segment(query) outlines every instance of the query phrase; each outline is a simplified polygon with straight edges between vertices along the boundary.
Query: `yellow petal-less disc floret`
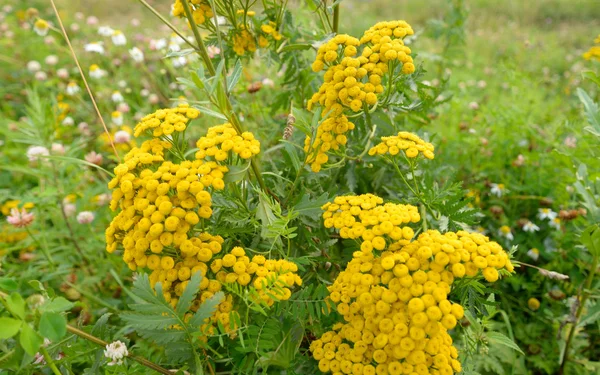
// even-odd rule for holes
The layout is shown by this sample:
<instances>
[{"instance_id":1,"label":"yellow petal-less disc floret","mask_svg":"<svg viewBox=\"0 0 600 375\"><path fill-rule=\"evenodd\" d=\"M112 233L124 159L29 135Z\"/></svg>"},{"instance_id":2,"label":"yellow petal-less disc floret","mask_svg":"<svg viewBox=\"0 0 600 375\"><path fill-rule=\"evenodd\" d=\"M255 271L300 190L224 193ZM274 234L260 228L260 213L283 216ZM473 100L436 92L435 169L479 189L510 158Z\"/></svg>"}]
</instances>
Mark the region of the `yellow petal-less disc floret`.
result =
<instances>
[{"instance_id":1,"label":"yellow petal-less disc floret","mask_svg":"<svg viewBox=\"0 0 600 375\"><path fill-rule=\"evenodd\" d=\"M376 145L369 150L369 155L384 155L388 154L394 156L403 151L408 158L415 158L420 154L429 159L434 159L434 146L430 143L426 142L416 135L412 133L403 131L398 133L398 135L394 136L382 137L382 142Z\"/></svg>"}]
</instances>

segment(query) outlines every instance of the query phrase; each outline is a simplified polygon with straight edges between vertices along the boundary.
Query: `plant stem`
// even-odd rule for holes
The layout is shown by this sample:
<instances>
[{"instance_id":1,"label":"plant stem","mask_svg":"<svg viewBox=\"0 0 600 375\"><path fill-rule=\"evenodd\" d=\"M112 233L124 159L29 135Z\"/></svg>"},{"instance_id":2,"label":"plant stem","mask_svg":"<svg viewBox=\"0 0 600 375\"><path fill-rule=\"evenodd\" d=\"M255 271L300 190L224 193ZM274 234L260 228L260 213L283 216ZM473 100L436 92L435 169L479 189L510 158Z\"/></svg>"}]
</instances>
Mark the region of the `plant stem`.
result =
<instances>
[{"instance_id":1,"label":"plant stem","mask_svg":"<svg viewBox=\"0 0 600 375\"><path fill-rule=\"evenodd\" d=\"M338 33L339 25L339 17L340 7L340 3L339 3L335 5L334 4L333 23L333 29L332 31L336 34Z\"/></svg>"},{"instance_id":2,"label":"plant stem","mask_svg":"<svg viewBox=\"0 0 600 375\"><path fill-rule=\"evenodd\" d=\"M51 369L55 375L62 375L61 373L56 366L56 365L49 354L47 350L44 346L40 346L40 352L41 352L46 362Z\"/></svg>"},{"instance_id":3,"label":"plant stem","mask_svg":"<svg viewBox=\"0 0 600 375\"><path fill-rule=\"evenodd\" d=\"M191 12L190 7L187 1L181 1L187 18L199 48L197 49L199 54L203 60L210 74L214 76L216 73L213 63L208 54L208 52L201 36L200 36L198 28L194 20Z\"/></svg>"},{"instance_id":4,"label":"plant stem","mask_svg":"<svg viewBox=\"0 0 600 375\"><path fill-rule=\"evenodd\" d=\"M575 332L577 328L578 323L590 293L589 294L589 290L593 282L594 276L596 272L598 266L599 256L594 255L591 267L583 289L580 301L575 317L575 321L572 322L572 325L568 335L560 367L557 373L559 375L563 375L565 367L568 360L569 351L573 337L575 336Z\"/></svg>"},{"instance_id":5,"label":"plant stem","mask_svg":"<svg viewBox=\"0 0 600 375\"><path fill-rule=\"evenodd\" d=\"M137 0L149 10L167 26L176 34L181 38L191 47L198 53L199 53L198 49L173 25L165 18L154 8L148 3L144 0Z\"/></svg>"},{"instance_id":6,"label":"plant stem","mask_svg":"<svg viewBox=\"0 0 600 375\"><path fill-rule=\"evenodd\" d=\"M80 337L84 339L94 343L100 346L106 347L109 343L106 342L96 337L70 325L67 325L67 331ZM126 356L141 364L162 374L168 375L172 375L173 373L166 369L162 367L139 356L130 353Z\"/></svg>"}]
</instances>

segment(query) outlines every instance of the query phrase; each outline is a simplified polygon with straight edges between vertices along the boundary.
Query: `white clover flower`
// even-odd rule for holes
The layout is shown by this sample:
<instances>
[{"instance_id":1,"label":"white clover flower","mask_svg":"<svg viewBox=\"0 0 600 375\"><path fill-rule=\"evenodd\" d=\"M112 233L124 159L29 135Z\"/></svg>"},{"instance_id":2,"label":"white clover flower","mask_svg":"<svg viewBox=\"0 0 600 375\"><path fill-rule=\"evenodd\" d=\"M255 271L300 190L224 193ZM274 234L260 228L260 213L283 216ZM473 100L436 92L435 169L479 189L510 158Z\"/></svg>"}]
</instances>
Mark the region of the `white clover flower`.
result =
<instances>
[{"instance_id":1,"label":"white clover flower","mask_svg":"<svg viewBox=\"0 0 600 375\"><path fill-rule=\"evenodd\" d=\"M66 93L68 96L72 96L77 94L80 90L79 86L74 81L70 81L66 88Z\"/></svg>"},{"instance_id":2,"label":"white clover flower","mask_svg":"<svg viewBox=\"0 0 600 375\"><path fill-rule=\"evenodd\" d=\"M523 225L523 231L531 233L535 232L540 230L540 229L537 225L530 221L529 221Z\"/></svg>"},{"instance_id":3,"label":"white clover flower","mask_svg":"<svg viewBox=\"0 0 600 375\"><path fill-rule=\"evenodd\" d=\"M538 213L537 217L541 220L543 220L547 219L551 221L555 219L557 217L557 213L548 208L540 208L539 210L538 208Z\"/></svg>"},{"instance_id":4,"label":"white clover flower","mask_svg":"<svg viewBox=\"0 0 600 375\"><path fill-rule=\"evenodd\" d=\"M531 248L527 253L528 256L535 261L537 261L539 258L539 250L536 248Z\"/></svg>"},{"instance_id":5,"label":"white clover flower","mask_svg":"<svg viewBox=\"0 0 600 375\"><path fill-rule=\"evenodd\" d=\"M468 107L472 110L478 110L479 108L479 104L476 102L470 102L468 105Z\"/></svg>"},{"instance_id":6,"label":"white clover flower","mask_svg":"<svg viewBox=\"0 0 600 375\"><path fill-rule=\"evenodd\" d=\"M48 55L45 59L45 63L46 65L50 65L52 66L57 64L58 62L58 57L55 55Z\"/></svg>"},{"instance_id":7,"label":"white clover flower","mask_svg":"<svg viewBox=\"0 0 600 375\"><path fill-rule=\"evenodd\" d=\"M115 143L120 144L129 143L131 139L131 135L126 131L122 130L115 132L114 139Z\"/></svg>"},{"instance_id":8,"label":"white clover flower","mask_svg":"<svg viewBox=\"0 0 600 375\"><path fill-rule=\"evenodd\" d=\"M124 101L124 99L121 93L117 90L114 90L111 96L111 100L116 103L120 103L120 102Z\"/></svg>"},{"instance_id":9,"label":"white clover flower","mask_svg":"<svg viewBox=\"0 0 600 375\"><path fill-rule=\"evenodd\" d=\"M263 86L268 87L274 87L274 81L272 79L268 78L264 78L262 81Z\"/></svg>"},{"instance_id":10,"label":"white clover flower","mask_svg":"<svg viewBox=\"0 0 600 375\"><path fill-rule=\"evenodd\" d=\"M48 77L46 72L42 71L37 71L34 76L36 80L41 81L45 81L47 78Z\"/></svg>"},{"instance_id":11,"label":"white clover flower","mask_svg":"<svg viewBox=\"0 0 600 375\"><path fill-rule=\"evenodd\" d=\"M105 51L102 42L91 42L93 43L89 43L84 46L84 50L87 52L92 52L104 55Z\"/></svg>"},{"instance_id":12,"label":"white clover flower","mask_svg":"<svg viewBox=\"0 0 600 375\"><path fill-rule=\"evenodd\" d=\"M127 43L127 40L124 34L119 30L115 30L115 32L114 30L111 38L113 43L113 44L117 46L124 45Z\"/></svg>"},{"instance_id":13,"label":"white clover flower","mask_svg":"<svg viewBox=\"0 0 600 375\"><path fill-rule=\"evenodd\" d=\"M210 58L214 58L214 57L219 55L221 51L219 47L211 45L207 47L207 51Z\"/></svg>"},{"instance_id":14,"label":"white clover flower","mask_svg":"<svg viewBox=\"0 0 600 375\"><path fill-rule=\"evenodd\" d=\"M88 25L92 26L98 24L99 21L97 17L92 15L92 16L87 17L86 22Z\"/></svg>"},{"instance_id":15,"label":"white clover flower","mask_svg":"<svg viewBox=\"0 0 600 375\"><path fill-rule=\"evenodd\" d=\"M69 73L67 69L61 68L62 69L58 69L56 73L59 78L64 79L65 79L69 77Z\"/></svg>"},{"instance_id":16,"label":"white clover flower","mask_svg":"<svg viewBox=\"0 0 600 375\"><path fill-rule=\"evenodd\" d=\"M51 147L51 151L53 154L64 155L66 152L64 145L63 145L59 143L52 143Z\"/></svg>"},{"instance_id":17,"label":"white clover flower","mask_svg":"<svg viewBox=\"0 0 600 375\"><path fill-rule=\"evenodd\" d=\"M136 63L140 63L144 61L144 53L137 47L135 47L131 49L130 48L129 53L131 57Z\"/></svg>"},{"instance_id":18,"label":"white clover flower","mask_svg":"<svg viewBox=\"0 0 600 375\"><path fill-rule=\"evenodd\" d=\"M72 117L68 116L63 119L62 124L64 126L73 126L74 124L74 119Z\"/></svg>"},{"instance_id":19,"label":"white clover flower","mask_svg":"<svg viewBox=\"0 0 600 375\"><path fill-rule=\"evenodd\" d=\"M47 35L49 30L49 26L48 22L42 19L37 19L33 27L34 32L40 36L45 36Z\"/></svg>"},{"instance_id":20,"label":"white clover flower","mask_svg":"<svg viewBox=\"0 0 600 375\"><path fill-rule=\"evenodd\" d=\"M38 61L32 60L27 63L27 68L30 72L34 73L41 70L41 65Z\"/></svg>"},{"instance_id":21,"label":"white clover flower","mask_svg":"<svg viewBox=\"0 0 600 375\"><path fill-rule=\"evenodd\" d=\"M145 97L146 97L151 94L150 93L149 90L145 89L142 89L140 92L140 96Z\"/></svg>"},{"instance_id":22,"label":"white clover flower","mask_svg":"<svg viewBox=\"0 0 600 375\"><path fill-rule=\"evenodd\" d=\"M75 204L71 203L65 203L63 206L63 211L67 217L72 217L70 216L74 215L77 210L77 208Z\"/></svg>"},{"instance_id":23,"label":"white clover flower","mask_svg":"<svg viewBox=\"0 0 600 375\"><path fill-rule=\"evenodd\" d=\"M503 197L501 196L508 192L504 184L500 184L492 183L491 186L490 192L498 197Z\"/></svg>"},{"instance_id":24,"label":"white clover flower","mask_svg":"<svg viewBox=\"0 0 600 375\"><path fill-rule=\"evenodd\" d=\"M128 113L130 110L130 108L128 104L124 102L122 102L117 105L117 111L124 113Z\"/></svg>"},{"instance_id":25,"label":"white clover flower","mask_svg":"<svg viewBox=\"0 0 600 375\"><path fill-rule=\"evenodd\" d=\"M76 217L78 223L81 224L89 224L94 220L95 216L94 212L88 211L83 211L79 213L78 212L77 219Z\"/></svg>"},{"instance_id":26,"label":"white clover flower","mask_svg":"<svg viewBox=\"0 0 600 375\"><path fill-rule=\"evenodd\" d=\"M166 39L162 38L161 39L154 40L156 39L151 39L149 43L149 48L152 50L161 50L167 47L167 43Z\"/></svg>"},{"instance_id":27,"label":"white clover flower","mask_svg":"<svg viewBox=\"0 0 600 375\"><path fill-rule=\"evenodd\" d=\"M106 71L105 71L95 64L92 64L89 69L89 73L90 77L97 79L99 79L105 76L106 75Z\"/></svg>"},{"instance_id":28,"label":"white clover flower","mask_svg":"<svg viewBox=\"0 0 600 375\"><path fill-rule=\"evenodd\" d=\"M107 364L111 366L114 365L118 365L122 364L124 358L129 354L126 346L122 341L117 340L117 341L111 343L107 345L104 351L104 356L112 361Z\"/></svg>"},{"instance_id":29,"label":"white clover flower","mask_svg":"<svg viewBox=\"0 0 600 375\"><path fill-rule=\"evenodd\" d=\"M98 206L104 206L110 203L110 202L112 198L111 194L108 194L105 193L101 194L96 197L97 201L96 202Z\"/></svg>"},{"instance_id":30,"label":"white clover flower","mask_svg":"<svg viewBox=\"0 0 600 375\"><path fill-rule=\"evenodd\" d=\"M121 126L123 123L123 117L121 112L117 111L113 111L111 114L111 117L112 123L118 126Z\"/></svg>"},{"instance_id":31,"label":"white clover flower","mask_svg":"<svg viewBox=\"0 0 600 375\"><path fill-rule=\"evenodd\" d=\"M503 237L504 237L510 241L511 241L515 238L514 237L511 230L509 226L503 225L505 226L500 227L499 231L499 235Z\"/></svg>"},{"instance_id":32,"label":"white clover flower","mask_svg":"<svg viewBox=\"0 0 600 375\"><path fill-rule=\"evenodd\" d=\"M50 154L49 150L45 147L41 146L30 146L27 150L26 154L29 160L30 161L34 162L39 160L44 156L49 156Z\"/></svg>"},{"instance_id":33,"label":"white clover flower","mask_svg":"<svg viewBox=\"0 0 600 375\"><path fill-rule=\"evenodd\" d=\"M98 34L105 37L108 37L113 35L114 31L111 27L107 26L100 26L98 29ZM89 17L88 20L89 22Z\"/></svg>"}]
</instances>

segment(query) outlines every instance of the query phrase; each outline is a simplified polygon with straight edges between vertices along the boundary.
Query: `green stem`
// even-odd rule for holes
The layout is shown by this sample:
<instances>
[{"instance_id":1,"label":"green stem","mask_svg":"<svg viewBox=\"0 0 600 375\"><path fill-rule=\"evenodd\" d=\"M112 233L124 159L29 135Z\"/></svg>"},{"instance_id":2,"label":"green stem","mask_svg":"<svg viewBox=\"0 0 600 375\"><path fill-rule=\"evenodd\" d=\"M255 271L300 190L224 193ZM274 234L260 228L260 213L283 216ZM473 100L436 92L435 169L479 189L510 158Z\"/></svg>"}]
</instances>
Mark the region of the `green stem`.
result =
<instances>
[{"instance_id":1,"label":"green stem","mask_svg":"<svg viewBox=\"0 0 600 375\"><path fill-rule=\"evenodd\" d=\"M339 3L334 6L333 21L333 31L336 35L338 33L339 25L339 19L340 5Z\"/></svg>"},{"instance_id":2,"label":"green stem","mask_svg":"<svg viewBox=\"0 0 600 375\"><path fill-rule=\"evenodd\" d=\"M70 325L67 325L67 331L100 346L106 347L109 343L106 342L98 338ZM129 353L127 356L133 360L149 368L162 374L168 375L172 375L173 373L166 369L156 364L136 355Z\"/></svg>"},{"instance_id":3,"label":"green stem","mask_svg":"<svg viewBox=\"0 0 600 375\"><path fill-rule=\"evenodd\" d=\"M181 1L187 18L193 33L196 41L198 45L198 51L210 74L213 76L217 73L212 62L210 58L206 47L200 34L197 26L193 18L190 7L187 1Z\"/></svg>"},{"instance_id":4,"label":"green stem","mask_svg":"<svg viewBox=\"0 0 600 375\"><path fill-rule=\"evenodd\" d=\"M176 34L181 38L198 53L200 53L194 45L173 25L165 18L154 8L144 0L137 0L148 9L166 25Z\"/></svg>"},{"instance_id":5,"label":"green stem","mask_svg":"<svg viewBox=\"0 0 600 375\"><path fill-rule=\"evenodd\" d=\"M592 263L591 268L586 280L580 301L575 317L575 321L573 322L566 341L564 352L560 366L560 367L557 373L559 375L563 375L565 367L568 360L569 351L571 344L573 338L574 338L578 323L590 293L589 294L589 289L591 288L593 281L598 265L599 257L594 255Z\"/></svg>"},{"instance_id":6,"label":"green stem","mask_svg":"<svg viewBox=\"0 0 600 375\"><path fill-rule=\"evenodd\" d=\"M62 375L60 371L59 371L51 357L48 352L44 346L40 346L40 352L41 352L47 364L55 375Z\"/></svg>"}]
</instances>

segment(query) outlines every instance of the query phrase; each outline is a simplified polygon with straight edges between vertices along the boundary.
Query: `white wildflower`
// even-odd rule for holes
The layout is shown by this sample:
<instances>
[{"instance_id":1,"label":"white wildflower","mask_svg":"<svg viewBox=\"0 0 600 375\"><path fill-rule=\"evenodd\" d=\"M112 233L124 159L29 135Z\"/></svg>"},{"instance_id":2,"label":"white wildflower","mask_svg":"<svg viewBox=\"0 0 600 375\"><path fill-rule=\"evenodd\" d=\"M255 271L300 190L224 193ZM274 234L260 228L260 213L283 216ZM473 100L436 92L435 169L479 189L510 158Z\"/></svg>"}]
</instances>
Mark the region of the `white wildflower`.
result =
<instances>
[{"instance_id":1,"label":"white wildflower","mask_svg":"<svg viewBox=\"0 0 600 375\"><path fill-rule=\"evenodd\" d=\"M107 345L104 351L104 356L109 359L111 359L111 362L109 362L109 365L118 365L122 364L124 358L129 354L126 345L122 342L118 340Z\"/></svg>"},{"instance_id":2,"label":"white wildflower","mask_svg":"<svg viewBox=\"0 0 600 375\"><path fill-rule=\"evenodd\" d=\"M538 213L537 217L541 220L543 220L547 219L551 221L555 219L557 217L557 213L548 208L540 208L539 210L538 208Z\"/></svg>"},{"instance_id":3,"label":"white wildflower","mask_svg":"<svg viewBox=\"0 0 600 375\"><path fill-rule=\"evenodd\" d=\"M537 225L530 221L529 221L523 225L523 231L531 233L535 232L540 230L540 229Z\"/></svg>"}]
</instances>

